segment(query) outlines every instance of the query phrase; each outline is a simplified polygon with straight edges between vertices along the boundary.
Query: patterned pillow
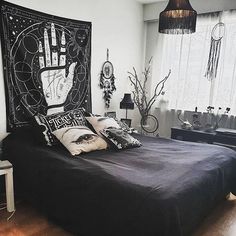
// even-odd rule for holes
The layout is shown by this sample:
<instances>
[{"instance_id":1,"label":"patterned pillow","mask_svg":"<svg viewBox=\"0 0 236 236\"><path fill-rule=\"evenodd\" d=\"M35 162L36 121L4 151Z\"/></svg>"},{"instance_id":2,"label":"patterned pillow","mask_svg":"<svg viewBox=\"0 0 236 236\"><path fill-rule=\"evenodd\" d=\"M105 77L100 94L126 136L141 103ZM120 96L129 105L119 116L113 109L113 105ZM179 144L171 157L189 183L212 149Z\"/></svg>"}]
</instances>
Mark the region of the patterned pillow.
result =
<instances>
[{"instance_id":1,"label":"patterned pillow","mask_svg":"<svg viewBox=\"0 0 236 236\"><path fill-rule=\"evenodd\" d=\"M58 144L58 141L54 135L52 134L55 130L60 129L66 127L80 126L84 126L86 125L86 121L83 114L84 110L80 108L77 109L60 113L58 113L46 116L41 115L35 116L35 119L38 124L43 127L43 133L48 146L50 146Z\"/></svg>"},{"instance_id":2,"label":"patterned pillow","mask_svg":"<svg viewBox=\"0 0 236 236\"><path fill-rule=\"evenodd\" d=\"M86 119L92 126L96 132L97 134L101 136L100 131L101 131L108 128L121 128L116 121L112 118L100 116L93 116L89 117L85 117Z\"/></svg>"},{"instance_id":3,"label":"patterned pillow","mask_svg":"<svg viewBox=\"0 0 236 236\"><path fill-rule=\"evenodd\" d=\"M112 144L112 145L114 148L120 150L130 148L139 147L142 145L140 141L136 139L126 132L124 130L120 129L112 128L108 128L110 129L105 129L99 132Z\"/></svg>"},{"instance_id":4,"label":"patterned pillow","mask_svg":"<svg viewBox=\"0 0 236 236\"><path fill-rule=\"evenodd\" d=\"M121 128L123 130L131 134L132 133L136 133L137 131L133 128L128 126L127 123L123 122L124 121L119 120L116 118L114 118L115 120Z\"/></svg>"},{"instance_id":5,"label":"patterned pillow","mask_svg":"<svg viewBox=\"0 0 236 236\"><path fill-rule=\"evenodd\" d=\"M58 139L68 150L72 155L78 155L83 152L90 152L96 150L100 150L105 149L107 148L107 144L105 140L104 140L96 134L91 131L88 127L84 126L76 126L72 127L67 127L63 128L53 131L53 133Z\"/></svg>"},{"instance_id":6,"label":"patterned pillow","mask_svg":"<svg viewBox=\"0 0 236 236\"><path fill-rule=\"evenodd\" d=\"M137 132L134 128L130 127L124 122L115 117L112 117L108 115L105 115L105 117L113 118L116 122L117 122L118 126L115 127L118 127L119 126L121 129L131 134L132 133L137 133ZM93 114L89 112L85 111L85 114L84 112L86 119L90 117L102 117L101 115ZM96 132L93 127L92 124L91 126L89 122L88 126L89 124L89 128Z\"/></svg>"}]
</instances>

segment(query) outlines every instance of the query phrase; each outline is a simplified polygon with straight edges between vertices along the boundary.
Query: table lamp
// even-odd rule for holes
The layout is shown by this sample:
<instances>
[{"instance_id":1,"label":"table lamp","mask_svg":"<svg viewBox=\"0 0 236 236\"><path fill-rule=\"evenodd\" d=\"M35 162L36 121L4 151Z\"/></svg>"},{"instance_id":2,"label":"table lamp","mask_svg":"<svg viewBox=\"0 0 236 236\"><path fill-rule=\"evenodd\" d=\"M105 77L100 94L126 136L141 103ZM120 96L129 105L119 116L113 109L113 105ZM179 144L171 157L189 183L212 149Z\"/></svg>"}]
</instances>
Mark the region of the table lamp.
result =
<instances>
[{"instance_id":1,"label":"table lamp","mask_svg":"<svg viewBox=\"0 0 236 236\"><path fill-rule=\"evenodd\" d=\"M120 103L120 109L126 109L126 120L127 118L127 111L128 109L133 110L134 108L134 102L132 101L131 94L125 93L123 98L121 102Z\"/></svg>"}]
</instances>

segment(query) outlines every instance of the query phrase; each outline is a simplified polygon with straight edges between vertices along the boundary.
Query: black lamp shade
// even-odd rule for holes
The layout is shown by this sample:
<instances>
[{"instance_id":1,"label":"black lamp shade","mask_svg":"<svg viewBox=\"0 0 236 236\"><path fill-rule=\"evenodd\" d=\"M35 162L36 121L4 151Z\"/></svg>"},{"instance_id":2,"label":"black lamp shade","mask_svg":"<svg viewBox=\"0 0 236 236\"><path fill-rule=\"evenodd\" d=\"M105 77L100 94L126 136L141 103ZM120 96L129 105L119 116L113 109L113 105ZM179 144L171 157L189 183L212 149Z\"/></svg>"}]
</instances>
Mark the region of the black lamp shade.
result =
<instances>
[{"instance_id":1,"label":"black lamp shade","mask_svg":"<svg viewBox=\"0 0 236 236\"><path fill-rule=\"evenodd\" d=\"M125 93L123 98L121 102L120 103L120 109L129 109L133 110L134 108L134 102L132 101L131 94L129 94Z\"/></svg>"},{"instance_id":2,"label":"black lamp shade","mask_svg":"<svg viewBox=\"0 0 236 236\"><path fill-rule=\"evenodd\" d=\"M165 10L160 13L159 22L159 31L160 33L171 34L188 34L193 33L196 31L196 27L197 13L192 7L189 2L189 0L169 0L169 2Z\"/></svg>"}]
</instances>

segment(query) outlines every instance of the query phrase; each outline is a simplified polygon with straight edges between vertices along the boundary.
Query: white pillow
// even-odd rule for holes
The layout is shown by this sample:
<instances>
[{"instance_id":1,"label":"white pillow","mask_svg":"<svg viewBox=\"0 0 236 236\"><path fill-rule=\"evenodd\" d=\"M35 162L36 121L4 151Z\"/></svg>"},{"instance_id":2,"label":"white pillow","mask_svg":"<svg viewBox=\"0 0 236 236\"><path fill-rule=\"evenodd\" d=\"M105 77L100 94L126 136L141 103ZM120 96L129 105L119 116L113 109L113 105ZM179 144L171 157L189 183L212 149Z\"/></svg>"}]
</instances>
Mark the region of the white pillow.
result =
<instances>
[{"instance_id":1,"label":"white pillow","mask_svg":"<svg viewBox=\"0 0 236 236\"><path fill-rule=\"evenodd\" d=\"M95 150L99 150L106 149L108 145L107 145L106 141L93 132L88 128L85 126L75 126L73 127L67 127L56 130L53 133L57 138L69 151L72 155L78 155L83 152L90 152Z\"/></svg>"},{"instance_id":2,"label":"white pillow","mask_svg":"<svg viewBox=\"0 0 236 236\"><path fill-rule=\"evenodd\" d=\"M98 135L102 136L100 132L101 131L108 128L116 128L120 129L121 128L117 122L112 118L108 117L96 116L93 116L89 117L85 117L87 121L91 124Z\"/></svg>"}]
</instances>

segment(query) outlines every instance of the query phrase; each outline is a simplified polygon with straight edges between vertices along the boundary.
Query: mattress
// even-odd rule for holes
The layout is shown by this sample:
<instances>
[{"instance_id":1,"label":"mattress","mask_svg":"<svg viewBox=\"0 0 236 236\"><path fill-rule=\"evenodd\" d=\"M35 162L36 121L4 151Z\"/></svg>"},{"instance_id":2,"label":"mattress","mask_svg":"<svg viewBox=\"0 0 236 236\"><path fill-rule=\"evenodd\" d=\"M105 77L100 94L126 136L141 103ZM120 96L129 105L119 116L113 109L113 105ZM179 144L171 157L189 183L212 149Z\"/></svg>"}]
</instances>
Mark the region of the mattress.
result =
<instances>
[{"instance_id":1,"label":"mattress","mask_svg":"<svg viewBox=\"0 0 236 236\"><path fill-rule=\"evenodd\" d=\"M120 151L108 150L97 151L74 157L61 145L54 147L48 147L38 142L29 131L11 133L3 142L3 156L13 164L15 182L19 190L24 189L25 197L44 212L49 218L76 235L87 236L123 236L127 235L144 236L180 236L189 235L210 211L230 192L236 192L236 152L226 148L214 145L193 143L160 138L135 135L142 143L142 147Z\"/></svg>"}]
</instances>

